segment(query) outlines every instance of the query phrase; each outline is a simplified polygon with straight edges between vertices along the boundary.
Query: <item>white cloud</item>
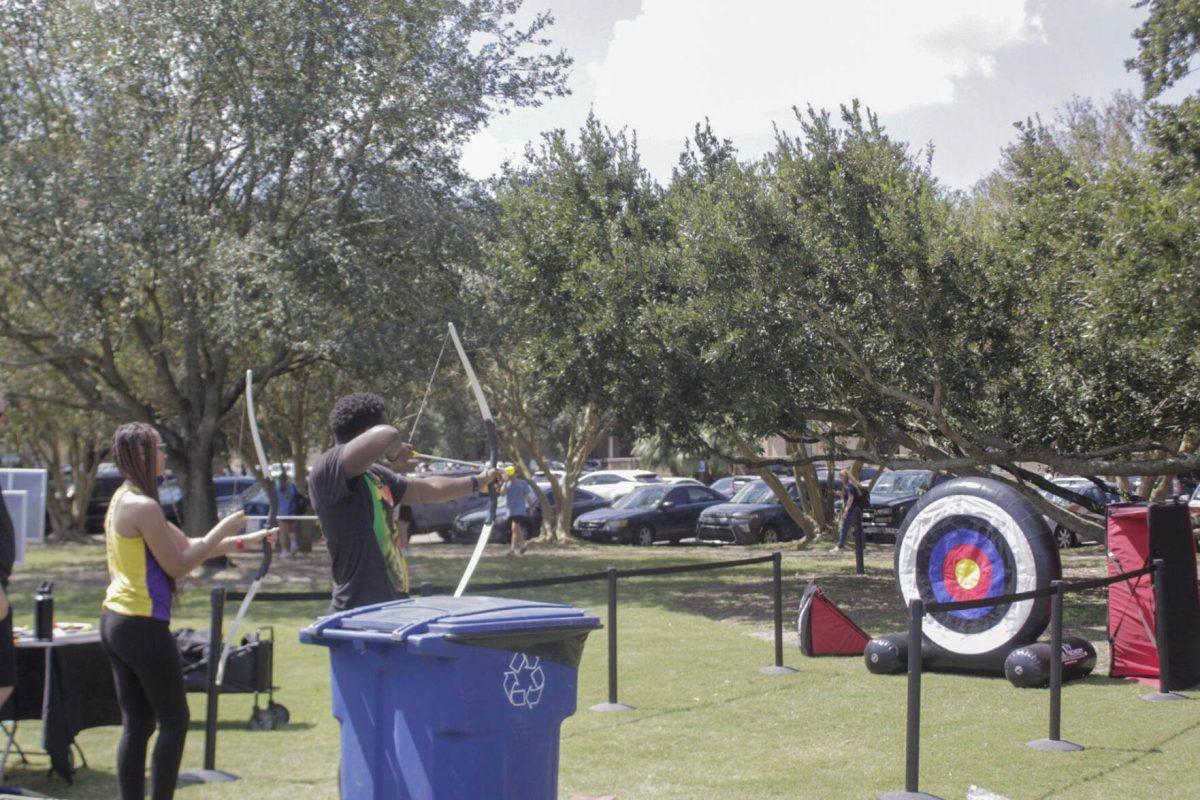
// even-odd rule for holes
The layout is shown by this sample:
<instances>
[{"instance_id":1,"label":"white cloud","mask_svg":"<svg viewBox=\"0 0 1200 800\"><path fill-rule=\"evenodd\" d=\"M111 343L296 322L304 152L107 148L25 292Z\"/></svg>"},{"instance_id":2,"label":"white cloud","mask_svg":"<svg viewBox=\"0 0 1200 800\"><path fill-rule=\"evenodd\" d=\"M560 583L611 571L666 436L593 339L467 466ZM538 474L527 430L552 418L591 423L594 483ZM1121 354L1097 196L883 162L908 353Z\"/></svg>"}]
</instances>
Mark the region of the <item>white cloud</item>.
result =
<instances>
[{"instance_id":1,"label":"white cloud","mask_svg":"<svg viewBox=\"0 0 1200 800\"><path fill-rule=\"evenodd\" d=\"M490 128L479 131L463 145L459 164L469 174L478 177L485 177L495 174L506 160L517 162L525 147L525 140L515 138L502 141L494 135Z\"/></svg>"},{"instance_id":2,"label":"white cloud","mask_svg":"<svg viewBox=\"0 0 1200 800\"><path fill-rule=\"evenodd\" d=\"M1041 22L1023 0L845 0L835 3L800 0L784 3L768 0L644 0L640 17L617 23L606 58L587 67L597 113L608 125L633 127L644 140L669 139L677 143L690 134L692 125L709 116L718 134L732 137L769 133L772 122L790 122L792 105L832 108L856 98L883 115L917 107L948 104L955 101L955 81L977 75L990 76L998 51L1041 38Z\"/></svg>"}]
</instances>

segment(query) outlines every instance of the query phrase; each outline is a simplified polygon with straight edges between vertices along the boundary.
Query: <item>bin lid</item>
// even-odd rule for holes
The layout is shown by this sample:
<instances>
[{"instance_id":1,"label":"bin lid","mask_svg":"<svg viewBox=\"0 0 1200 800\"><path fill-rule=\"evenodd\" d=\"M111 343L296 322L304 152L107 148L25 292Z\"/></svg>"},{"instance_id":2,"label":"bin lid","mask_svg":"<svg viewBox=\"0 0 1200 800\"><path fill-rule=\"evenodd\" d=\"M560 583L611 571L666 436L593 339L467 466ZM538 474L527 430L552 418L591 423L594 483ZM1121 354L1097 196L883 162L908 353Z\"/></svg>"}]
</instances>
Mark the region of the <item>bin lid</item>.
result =
<instances>
[{"instance_id":1,"label":"bin lid","mask_svg":"<svg viewBox=\"0 0 1200 800\"><path fill-rule=\"evenodd\" d=\"M397 642L422 634L440 634L453 639L465 640L526 631L575 629L590 630L600 626L599 619L583 610L567 605L496 597L476 596L470 597L430 596L388 602L340 612L317 621L310 629L312 635L317 638L327 631L337 630L342 632L339 639L358 631L365 634L364 638L376 638L381 632Z\"/></svg>"}]
</instances>

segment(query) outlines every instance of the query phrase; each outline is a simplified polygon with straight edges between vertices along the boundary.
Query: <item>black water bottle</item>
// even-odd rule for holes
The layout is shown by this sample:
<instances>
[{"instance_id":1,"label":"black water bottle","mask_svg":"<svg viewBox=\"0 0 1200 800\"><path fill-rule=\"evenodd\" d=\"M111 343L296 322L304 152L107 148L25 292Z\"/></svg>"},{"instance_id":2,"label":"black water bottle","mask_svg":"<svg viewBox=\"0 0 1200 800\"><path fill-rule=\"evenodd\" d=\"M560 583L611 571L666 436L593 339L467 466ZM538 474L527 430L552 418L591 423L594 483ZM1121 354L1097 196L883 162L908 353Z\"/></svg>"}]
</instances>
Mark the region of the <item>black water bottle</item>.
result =
<instances>
[{"instance_id":1,"label":"black water bottle","mask_svg":"<svg viewBox=\"0 0 1200 800\"><path fill-rule=\"evenodd\" d=\"M49 641L53 639L53 626L54 622L52 589L54 583L50 581L44 581L38 586L35 598L35 620L34 631L36 640Z\"/></svg>"}]
</instances>

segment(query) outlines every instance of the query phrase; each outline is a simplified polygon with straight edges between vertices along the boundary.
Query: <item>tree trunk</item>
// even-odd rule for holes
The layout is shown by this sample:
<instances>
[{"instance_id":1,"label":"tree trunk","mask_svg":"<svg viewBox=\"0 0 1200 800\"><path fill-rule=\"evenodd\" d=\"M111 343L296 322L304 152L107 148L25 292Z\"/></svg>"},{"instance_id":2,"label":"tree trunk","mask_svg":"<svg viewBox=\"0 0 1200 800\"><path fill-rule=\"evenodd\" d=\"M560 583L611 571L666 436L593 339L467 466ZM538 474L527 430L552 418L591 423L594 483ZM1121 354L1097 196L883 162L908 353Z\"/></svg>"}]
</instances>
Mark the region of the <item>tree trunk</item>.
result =
<instances>
[{"instance_id":1,"label":"tree trunk","mask_svg":"<svg viewBox=\"0 0 1200 800\"><path fill-rule=\"evenodd\" d=\"M214 436L206 436L196 433L186 438L187 445L180 459L177 455L173 462L177 472L177 480L183 492L180 510L181 527L189 537L202 537L216 524L216 503L212 472L214 453Z\"/></svg>"},{"instance_id":2,"label":"tree trunk","mask_svg":"<svg viewBox=\"0 0 1200 800\"><path fill-rule=\"evenodd\" d=\"M810 462L794 468L794 475L801 489L801 495L805 505L805 509L812 517L820 530L825 530L829 525L829 520L826 511L824 499L815 465ZM806 458L808 453L798 447L792 450L791 457L803 454Z\"/></svg>"},{"instance_id":3,"label":"tree trunk","mask_svg":"<svg viewBox=\"0 0 1200 800\"><path fill-rule=\"evenodd\" d=\"M292 434L289 438L291 460L294 468L293 479L300 493L307 496L307 453L308 449L307 436L307 380L305 375L297 380L298 385L293 394L293 403L289 418L291 422Z\"/></svg>"},{"instance_id":4,"label":"tree trunk","mask_svg":"<svg viewBox=\"0 0 1200 800\"><path fill-rule=\"evenodd\" d=\"M768 484L785 509L789 516L801 529L804 535L798 544L803 544L814 538L819 532L819 528L814 518L800 509L784 488L777 476L768 467L763 467L756 470L757 474ZM749 459L757 457L755 450L738 436L734 438L743 457Z\"/></svg>"}]
</instances>

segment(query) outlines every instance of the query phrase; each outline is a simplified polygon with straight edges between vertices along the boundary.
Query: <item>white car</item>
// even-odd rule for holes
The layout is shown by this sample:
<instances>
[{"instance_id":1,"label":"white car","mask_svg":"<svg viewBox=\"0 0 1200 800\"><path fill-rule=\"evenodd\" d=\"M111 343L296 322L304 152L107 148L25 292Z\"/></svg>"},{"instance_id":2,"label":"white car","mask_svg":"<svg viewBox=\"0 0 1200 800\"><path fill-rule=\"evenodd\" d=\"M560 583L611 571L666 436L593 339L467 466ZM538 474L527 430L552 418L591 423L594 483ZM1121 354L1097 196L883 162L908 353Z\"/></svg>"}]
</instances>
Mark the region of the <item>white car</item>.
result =
<instances>
[{"instance_id":1,"label":"white car","mask_svg":"<svg viewBox=\"0 0 1200 800\"><path fill-rule=\"evenodd\" d=\"M1085 478L1066 477L1053 479L1054 483L1106 506L1120 500L1119 496L1114 492L1103 492L1091 481ZM1080 534L1059 524L1048 516L1044 516L1047 525L1053 532L1059 548L1064 549L1075 547L1081 544ZM1068 501L1044 490L1037 490L1049 501L1089 520L1103 524L1104 517L1083 506Z\"/></svg>"},{"instance_id":2,"label":"white car","mask_svg":"<svg viewBox=\"0 0 1200 800\"><path fill-rule=\"evenodd\" d=\"M647 484L662 483L662 479L653 472L641 470L603 470L589 473L580 478L577 485L606 499L614 501Z\"/></svg>"},{"instance_id":3,"label":"white car","mask_svg":"<svg viewBox=\"0 0 1200 800\"><path fill-rule=\"evenodd\" d=\"M702 482L690 477L672 476L665 476L660 479L666 483L674 485L697 486L706 486Z\"/></svg>"}]
</instances>

